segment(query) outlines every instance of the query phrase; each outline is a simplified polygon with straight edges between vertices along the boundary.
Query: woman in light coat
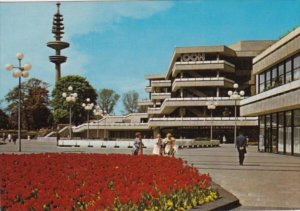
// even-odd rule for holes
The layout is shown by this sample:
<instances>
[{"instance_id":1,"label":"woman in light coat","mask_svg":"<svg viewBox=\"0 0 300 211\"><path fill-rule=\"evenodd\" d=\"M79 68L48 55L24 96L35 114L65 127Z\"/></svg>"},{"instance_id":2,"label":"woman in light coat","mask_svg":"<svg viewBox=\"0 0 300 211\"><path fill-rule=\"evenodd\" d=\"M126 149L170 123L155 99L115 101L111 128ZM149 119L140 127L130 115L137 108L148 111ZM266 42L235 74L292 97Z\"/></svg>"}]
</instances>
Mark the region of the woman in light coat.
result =
<instances>
[{"instance_id":1,"label":"woman in light coat","mask_svg":"<svg viewBox=\"0 0 300 211\"><path fill-rule=\"evenodd\" d=\"M156 142L153 148L153 154L159 155L163 155L163 140L161 139L161 135L159 134L157 134L156 138Z\"/></svg>"},{"instance_id":2,"label":"woman in light coat","mask_svg":"<svg viewBox=\"0 0 300 211\"><path fill-rule=\"evenodd\" d=\"M168 154L171 148L171 139L172 135L171 133L167 133L166 137L163 141L164 154Z\"/></svg>"}]
</instances>

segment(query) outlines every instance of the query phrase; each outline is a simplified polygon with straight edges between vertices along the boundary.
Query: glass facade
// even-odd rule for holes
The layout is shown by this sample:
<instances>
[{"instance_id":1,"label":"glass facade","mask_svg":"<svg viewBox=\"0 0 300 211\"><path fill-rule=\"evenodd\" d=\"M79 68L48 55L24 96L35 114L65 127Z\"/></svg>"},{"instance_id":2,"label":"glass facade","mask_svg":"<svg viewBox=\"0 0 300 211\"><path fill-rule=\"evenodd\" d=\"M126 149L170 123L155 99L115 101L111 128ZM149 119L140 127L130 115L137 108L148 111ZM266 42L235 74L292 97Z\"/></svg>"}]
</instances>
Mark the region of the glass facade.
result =
<instances>
[{"instance_id":1,"label":"glass facade","mask_svg":"<svg viewBox=\"0 0 300 211\"><path fill-rule=\"evenodd\" d=\"M300 54L297 54L265 71L263 73L259 74L258 81L259 79L258 93L260 93L274 88L290 82L296 80L300 79Z\"/></svg>"},{"instance_id":2,"label":"glass facade","mask_svg":"<svg viewBox=\"0 0 300 211\"><path fill-rule=\"evenodd\" d=\"M294 110L293 127L294 128L293 132L294 148L293 150L295 154L300 154L300 109L296 110Z\"/></svg>"},{"instance_id":3,"label":"glass facade","mask_svg":"<svg viewBox=\"0 0 300 211\"><path fill-rule=\"evenodd\" d=\"M258 147L260 151L277 153L295 155L300 155L300 108L295 110L291 110L282 112L263 115L259 117L259 124L260 138L259 142L260 142Z\"/></svg>"}]
</instances>

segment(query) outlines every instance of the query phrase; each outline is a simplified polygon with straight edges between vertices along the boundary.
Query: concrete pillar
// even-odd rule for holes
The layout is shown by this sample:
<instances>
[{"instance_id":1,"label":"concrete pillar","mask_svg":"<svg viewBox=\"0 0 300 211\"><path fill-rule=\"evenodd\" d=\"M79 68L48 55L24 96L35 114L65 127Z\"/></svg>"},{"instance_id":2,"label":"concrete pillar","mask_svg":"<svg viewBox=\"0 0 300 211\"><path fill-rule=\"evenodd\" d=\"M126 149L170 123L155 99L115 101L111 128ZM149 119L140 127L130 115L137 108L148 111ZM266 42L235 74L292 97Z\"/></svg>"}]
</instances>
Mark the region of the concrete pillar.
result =
<instances>
[{"instance_id":1,"label":"concrete pillar","mask_svg":"<svg viewBox=\"0 0 300 211\"><path fill-rule=\"evenodd\" d=\"M220 89L221 88L217 87L217 91L216 96L219 97L219 93ZM220 73L221 72L217 71L217 78L219 78ZM219 59L219 53L217 59L218 61Z\"/></svg>"}]
</instances>

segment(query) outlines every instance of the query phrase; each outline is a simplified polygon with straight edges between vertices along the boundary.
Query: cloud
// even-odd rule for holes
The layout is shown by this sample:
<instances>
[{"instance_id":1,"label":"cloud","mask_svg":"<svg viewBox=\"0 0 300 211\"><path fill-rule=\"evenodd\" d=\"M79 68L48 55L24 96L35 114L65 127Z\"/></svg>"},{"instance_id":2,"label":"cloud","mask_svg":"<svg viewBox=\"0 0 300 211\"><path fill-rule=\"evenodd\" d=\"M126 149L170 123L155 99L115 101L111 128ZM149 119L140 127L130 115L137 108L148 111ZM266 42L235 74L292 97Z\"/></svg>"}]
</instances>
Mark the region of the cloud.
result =
<instances>
[{"instance_id":1,"label":"cloud","mask_svg":"<svg viewBox=\"0 0 300 211\"><path fill-rule=\"evenodd\" d=\"M151 16L157 13L164 11L168 9L172 6L172 2L109 2L111 3L103 2L100 3L96 2L82 3L74 2L73 4L65 3L62 6L62 13L65 14L65 24L69 34L67 37L79 34L86 34L92 32L102 32L110 28L115 24L120 22L123 18L143 19Z\"/></svg>"},{"instance_id":2,"label":"cloud","mask_svg":"<svg viewBox=\"0 0 300 211\"><path fill-rule=\"evenodd\" d=\"M25 54L24 63L29 62L33 67L29 77L35 77L45 81L53 85L55 75L54 68L54 64L49 62L49 55L53 55L54 51L46 46L46 43L54 39L51 33L53 15L56 11L56 6L54 2L14 3L0 3L0 65L1 69L0 74L0 99L4 99L5 94L17 84L17 80L3 70L6 63L10 63L17 64L15 57L16 52L22 52ZM100 33L109 30L124 19L143 19L168 9L172 6L172 2L108 2L71 2L63 2L61 8L61 12L64 16L65 31L64 40L70 43L70 48L62 51L62 55L68 56L68 62L62 65L62 75L71 74L79 74L88 77L86 67L93 62L88 52L83 53L80 49L82 47L73 41L76 36L87 35L94 32Z\"/></svg>"}]
</instances>

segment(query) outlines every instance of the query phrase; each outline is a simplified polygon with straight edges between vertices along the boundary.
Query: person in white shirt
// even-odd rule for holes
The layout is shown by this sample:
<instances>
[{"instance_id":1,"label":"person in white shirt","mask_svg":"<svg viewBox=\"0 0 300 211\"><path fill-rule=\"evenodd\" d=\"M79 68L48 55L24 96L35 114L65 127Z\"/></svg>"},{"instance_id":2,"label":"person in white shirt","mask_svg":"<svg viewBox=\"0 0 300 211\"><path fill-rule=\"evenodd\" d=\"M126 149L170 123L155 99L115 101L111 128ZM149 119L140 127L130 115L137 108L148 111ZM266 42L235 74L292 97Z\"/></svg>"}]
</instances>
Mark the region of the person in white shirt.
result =
<instances>
[{"instance_id":1,"label":"person in white shirt","mask_svg":"<svg viewBox=\"0 0 300 211\"><path fill-rule=\"evenodd\" d=\"M156 142L153 148L153 154L159 155L163 155L163 140L161 139L161 135L159 134L157 134L156 138Z\"/></svg>"}]
</instances>

